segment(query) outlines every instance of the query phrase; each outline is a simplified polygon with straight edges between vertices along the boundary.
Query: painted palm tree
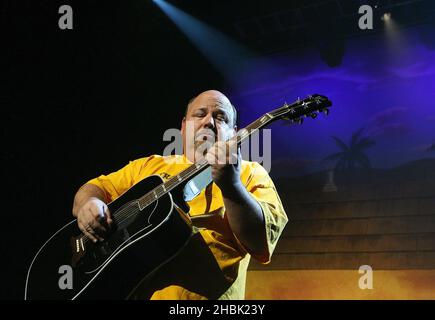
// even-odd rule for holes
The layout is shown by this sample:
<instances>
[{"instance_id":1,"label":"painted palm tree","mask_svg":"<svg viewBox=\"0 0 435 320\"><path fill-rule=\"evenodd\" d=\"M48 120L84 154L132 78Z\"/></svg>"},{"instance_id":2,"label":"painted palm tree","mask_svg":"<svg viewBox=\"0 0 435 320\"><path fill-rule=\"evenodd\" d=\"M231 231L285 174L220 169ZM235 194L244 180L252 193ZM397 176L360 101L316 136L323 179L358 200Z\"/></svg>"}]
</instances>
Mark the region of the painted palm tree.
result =
<instances>
[{"instance_id":1,"label":"painted palm tree","mask_svg":"<svg viewBox=\"0 0 435 320\"><path fill-rule=\"evenodd\" d=\"M364 127L353 133L349 146L340 139L332 135L332 137L341 151L330 155L325 158L324 161L336 161L335 170L337 171L341 171L354 169L358 167L367 168L372 167L369 159L365 152L368 148L372 147L376 143L371 138L367 137L362 137Z\"/></svg>"}]
</instances>

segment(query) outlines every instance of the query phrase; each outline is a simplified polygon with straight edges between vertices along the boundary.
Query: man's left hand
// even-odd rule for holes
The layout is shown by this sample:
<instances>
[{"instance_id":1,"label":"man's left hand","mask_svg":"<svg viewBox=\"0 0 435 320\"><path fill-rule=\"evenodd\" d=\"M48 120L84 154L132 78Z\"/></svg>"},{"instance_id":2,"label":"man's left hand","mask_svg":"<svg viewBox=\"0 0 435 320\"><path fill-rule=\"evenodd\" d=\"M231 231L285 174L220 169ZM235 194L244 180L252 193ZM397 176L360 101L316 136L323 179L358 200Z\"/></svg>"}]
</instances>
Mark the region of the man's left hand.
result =
<instances>
[{"instance_id":1,"label":"man's left hand","mask_svg":"<svg viewBox=\"0 0 435 320\"><path fill-rule=\"evenodd\" d=\"M212 179L221 190L233 187L241 183L240 177L241 165L241 160L242 162L240 151L235 140L230 140L228 141L217 141L209 150L205 157L208 163L210 163L212 170Z\"/></svg>"}]
</instances>

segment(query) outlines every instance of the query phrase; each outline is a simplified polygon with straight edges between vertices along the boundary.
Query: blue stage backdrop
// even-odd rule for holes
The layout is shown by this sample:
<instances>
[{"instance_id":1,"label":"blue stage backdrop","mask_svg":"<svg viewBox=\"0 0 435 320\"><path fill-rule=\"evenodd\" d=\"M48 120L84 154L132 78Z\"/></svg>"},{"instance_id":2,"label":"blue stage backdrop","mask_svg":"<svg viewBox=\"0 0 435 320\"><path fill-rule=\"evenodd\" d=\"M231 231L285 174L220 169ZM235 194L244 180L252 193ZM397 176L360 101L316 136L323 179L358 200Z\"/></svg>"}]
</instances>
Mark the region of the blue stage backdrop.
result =
<instances>
[{"instance_id":1,"label":"blue stage backdrop","mask_svg":"<svg viewBox=\"0 0 435 320\"><path fill-rule=\"evenodd\" d=\"M233 101L240 110L242 127L271 109L312 93L326 94L334 102L330 114L326 119L323 115L314 120L308 118L302 126L289 126L279 122L272 126L272 176L295 176L328 169L335 166L335 161L325 162L324 157L341 151L333 135L349 146L353 134L361 130L358 139L368 138L373 141L373 145L361 150L368 158L373 168L391 168L414 160L435 156L435 45L424 36L433 31L425 27L415 27L407 29L394 30L393 34L385 33L346 39L344 56L341 65L330 68L322 59L316 47L302 48L287 54L274 55L264 59L244 61L247 72L239 72L232 80L233 85L229 90Z\"/></svg>"}]
</instances>

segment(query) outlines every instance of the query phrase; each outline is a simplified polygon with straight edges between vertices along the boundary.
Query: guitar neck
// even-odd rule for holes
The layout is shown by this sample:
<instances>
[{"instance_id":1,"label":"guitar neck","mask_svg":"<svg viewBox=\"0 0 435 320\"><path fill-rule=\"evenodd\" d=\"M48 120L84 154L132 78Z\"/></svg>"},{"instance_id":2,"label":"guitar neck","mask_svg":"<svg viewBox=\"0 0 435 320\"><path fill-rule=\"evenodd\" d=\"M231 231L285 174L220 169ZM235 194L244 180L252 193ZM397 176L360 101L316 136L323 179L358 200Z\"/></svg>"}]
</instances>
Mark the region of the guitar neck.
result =
<instances>
[{"instance_id":1,"label":"guitar neck","mask_svg":"<svg viewBox=\"0 0 435 320\"><path fill-rule=\"evenodd\" d=\"M326 97L318 95L312 95L303 100L298 100L290 105L285 103L282 107L271 111L254 121L244 128L238 131L235 138L238 146L253 134L259 130L267 126L273 122L280 119L291 120L294 122L302 123L302 116L310 116L314 118L317 114L316 111L324 111L326 114L331 103ZM204 158L200 162L193 164L189 167L152 190L143 196L138 200L141 207L145 207L154 201L158 199L178 186L193 178L211 165Z\"/></svg>"}]
</instances>

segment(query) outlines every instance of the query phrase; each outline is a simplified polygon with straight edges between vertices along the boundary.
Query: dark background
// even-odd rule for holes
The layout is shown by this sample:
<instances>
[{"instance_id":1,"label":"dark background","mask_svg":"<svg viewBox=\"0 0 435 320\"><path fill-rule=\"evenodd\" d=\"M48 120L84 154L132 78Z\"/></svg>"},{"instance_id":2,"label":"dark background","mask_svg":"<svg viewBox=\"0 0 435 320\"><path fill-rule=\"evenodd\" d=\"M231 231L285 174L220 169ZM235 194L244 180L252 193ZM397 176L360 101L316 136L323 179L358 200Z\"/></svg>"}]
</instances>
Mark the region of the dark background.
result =
<instances>
[{"instance_id":1,"label":"dark background","mask_svg":"<svg viewBox=\"0 0 435 320\"><path fill-rule=\"evenodd\" d=\"M3 213L2 268L4 283L1 287L1 297L22 299L25 275L33 254L53 231L72 219L71 210L73 196L80 185L94 176L120 168L131 160L148 154L161 153L164 146L163 133L167 128L179 128L187 100L202 90L212 88L221 89L223 84L219 76L207 62L183 37L151 1L85 1L68 2L74 9L74 29L62 31L58 27L58 7L66 2L54 1L3 1L2 6L2 29L6 35L2 47L2 73L4 77L1 114L3 147L1 151L4 209Z\"/></svg>"}]
</instances>

